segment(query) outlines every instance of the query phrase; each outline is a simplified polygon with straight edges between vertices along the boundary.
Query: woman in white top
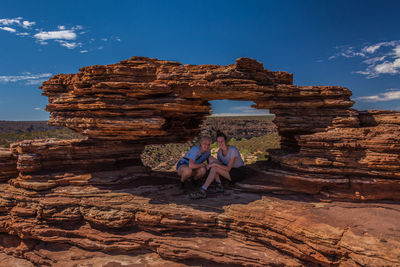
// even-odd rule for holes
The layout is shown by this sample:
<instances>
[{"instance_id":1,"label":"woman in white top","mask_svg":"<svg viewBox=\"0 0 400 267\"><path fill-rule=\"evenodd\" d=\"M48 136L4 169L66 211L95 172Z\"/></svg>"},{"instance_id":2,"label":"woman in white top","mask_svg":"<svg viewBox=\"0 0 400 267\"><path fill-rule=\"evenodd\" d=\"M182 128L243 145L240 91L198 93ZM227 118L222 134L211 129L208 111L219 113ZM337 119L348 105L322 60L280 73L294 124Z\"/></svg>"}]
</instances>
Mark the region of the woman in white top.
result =
<instances>
[{"instance_id":1,"label":"woman in white top","mask_svg":"<svg viewBox=\"0 0 400 267\"><path fill-rule=\"evenodd\" d=\"M210 171L208 176L205 182L198 191L191 194L190 197L194 199L207 197L207 189L211 183L215 180L217 183L216 192L223 192L223 187L221 182L220 177L221 176L233 182L239 180L243 175L243 169L244 163L239 151L236 147L232 146L228 146L226 143L226 136L222 132L218 131L217 134L217 143L220 148L218 152L217 159L211 157L210 161L206 168Z\"/></svg>"}]
</instances>

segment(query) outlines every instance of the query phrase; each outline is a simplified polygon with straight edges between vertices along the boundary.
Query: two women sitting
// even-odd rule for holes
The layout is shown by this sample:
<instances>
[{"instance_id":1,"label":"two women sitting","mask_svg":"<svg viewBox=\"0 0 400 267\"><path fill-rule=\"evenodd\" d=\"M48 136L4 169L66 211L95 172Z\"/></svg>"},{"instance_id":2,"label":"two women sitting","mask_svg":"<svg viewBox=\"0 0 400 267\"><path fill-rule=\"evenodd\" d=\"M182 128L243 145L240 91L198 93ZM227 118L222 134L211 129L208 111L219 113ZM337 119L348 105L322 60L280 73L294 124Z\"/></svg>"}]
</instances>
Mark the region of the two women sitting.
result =
<instances>
[{"instance_id":1,"label":"two women sitting","mask_svg":"<svg viewBox=\"0 0 400 267\"><path fill-rule=\"evenodd\" d=\"M189 195L190 198L195 199L206 198L209 187L215 180L216 183L215 192L224 192L221 177L225 178L231 182L235 182L241 179L243 175L243 169L244 163L239 151L236 147L227 145L227 137L222 132L218 131L217 134L217 143L219 148L216 160L210 153L211 138L207 137L200 138L200 146L195 146L189 150L183 158L178 161L177 168L178 175L181 177L181 188L183 189L185 180L192 176L196 180L202 178L205 174L208 169L209 171L209 175L203 185L196 191ZM202 163L207 160L208 162L207 166Z\"/></svg>"}]
</instances>

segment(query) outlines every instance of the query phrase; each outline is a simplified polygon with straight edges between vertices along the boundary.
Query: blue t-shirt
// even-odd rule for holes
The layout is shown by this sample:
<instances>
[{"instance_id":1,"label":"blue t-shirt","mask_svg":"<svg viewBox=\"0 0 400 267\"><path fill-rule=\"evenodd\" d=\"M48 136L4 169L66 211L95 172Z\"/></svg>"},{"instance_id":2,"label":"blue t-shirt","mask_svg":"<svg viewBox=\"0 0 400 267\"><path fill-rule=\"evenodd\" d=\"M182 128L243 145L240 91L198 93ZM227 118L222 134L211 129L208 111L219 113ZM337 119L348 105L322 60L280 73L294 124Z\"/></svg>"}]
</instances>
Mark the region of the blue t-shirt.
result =
<instances>
[{"instance_id":1,"label":"blue t-shirt","mask_svg":"<svg viewBox=\"0 0 400 267\"><path fill-rule=\"evenodd\" d=\"M230 146L229 145L227 154L228 155L224 156L222 151L220 148L217 155L217 159L225 165L228 165L231 158L235 157L235 160L232 166L232 168L237 168L245 165L239 151L236 147L232 146Z\"/></svg>"},{"instance_id":2,"label":"blue t-shirt","mask_svg":"<svg viewBox=\"0 0 400 267\"><path fill-rule=\"evenodd\" d=\"M198 164L202 163L207 160L210 156L211 155L210 150L208 150L203 153L201 153L201 148L197 145L195 146L194 146L187 152L183 158L178 161L178 166L177 167L178 169L180 165L184 164L189 164L189 159L190 159L194 160L196 164Z\"/></svg>"}]
</instances>

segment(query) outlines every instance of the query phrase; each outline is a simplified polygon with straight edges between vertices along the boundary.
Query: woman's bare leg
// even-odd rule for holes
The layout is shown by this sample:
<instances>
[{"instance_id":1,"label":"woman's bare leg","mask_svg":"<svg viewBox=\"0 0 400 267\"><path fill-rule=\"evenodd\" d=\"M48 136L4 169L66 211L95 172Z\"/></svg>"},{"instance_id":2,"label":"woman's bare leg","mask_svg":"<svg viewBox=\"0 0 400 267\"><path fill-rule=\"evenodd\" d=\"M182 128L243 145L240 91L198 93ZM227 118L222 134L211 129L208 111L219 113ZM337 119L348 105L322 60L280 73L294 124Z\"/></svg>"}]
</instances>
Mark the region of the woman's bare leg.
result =
<instances>
[{"instance_id":1,"label":"woman's bare leg","mask_svg":"<svg viewBox=\"0 0 400 267\"><path fill-rule=\"evenodd\" d=\"M215 180L216 176L216 172L215 167L212 167L206 180L202 187L206 189L208 188L211 183Z\"/></svg>"},{"instance_id":2,"label":"woman's bare leg","mask_svg":"<svg viewBox=\"0 0 400 267\"><path fill-rule=\"evenodd\" d=\"M212 156L210 156L209 163L210 164L215 163L221 165L223 164L217 159ZM221 183L221 181L218 173L216 173L216 175L215 180L219 183Z\"/></svg>"},{"instance_id":3,"label":"woman's bare leg","mask_svg":"<svg viewBox=\"0 0 400 267\"><path fill-rule=\"evenodd\" d=\"M215 181L219 183L221 183L220 177L218 173L216 173Z\"/></svg>"},{"instance_id":4,"label":"woman's bare leg","mask_svg":"<svg viewBox=\"0 0 400 267\"><path fill-rule=\"evenodd\" d=\"M229 180L230 182L231 180L231 178L229 172L221 169L219 168L217 168L217 175L220 176L221 176Z\"/></svg>"},{"instance_id":5,"label":"woman's bare leg","mask_svg":"<svg viewBox=\"0 0 400 267\"><path fill-rule=\"evenodd\" d=\"M205 166L203 166L197 169L195 169L194 179L197 180L201 178L205 175L207 171Z\"/></svg>"},{"instance_id":6,"label":"woman's bare leg","mask_svg":"<svg viewBox=\"0 0 400 267\"><path fill-rule=\"evenodd\" d=\"M183 182L189 178L191 176L192 176L193 171L186 165L181 165L183 166L180 166L177 172L180 177L181 177L180 181Z\"/></svg>"},{"instance_id":7,"label":"woman's bare leg","mask_svg":"<svg viewBox=\"0 0 400 267\"><path fill-rule=\"evenodd\" d=\"M205 183L204 183L203 187L208 188L211 183L218 178L217 182L221 182L219 176L220 175L224 177L229 180L231 180L231 178L228 172L217 167L212 167L208 176Z\"/></svg>"}]
</instances>

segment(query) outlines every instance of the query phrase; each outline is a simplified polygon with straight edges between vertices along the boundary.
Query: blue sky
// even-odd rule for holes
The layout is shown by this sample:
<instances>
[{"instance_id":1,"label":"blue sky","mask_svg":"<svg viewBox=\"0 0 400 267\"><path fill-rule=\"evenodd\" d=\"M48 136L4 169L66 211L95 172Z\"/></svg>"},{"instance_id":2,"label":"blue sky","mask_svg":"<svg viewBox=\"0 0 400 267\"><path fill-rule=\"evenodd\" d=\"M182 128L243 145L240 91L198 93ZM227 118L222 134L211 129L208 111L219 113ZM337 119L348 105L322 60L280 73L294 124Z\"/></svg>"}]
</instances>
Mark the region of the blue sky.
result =
<instances>
[{"instance_id":1,"label":"blue sky","mask_svg":"<svg viewBox=\"0 0 400 267\"><path fill-rule=\"evenodd\" d=\"M0 16L0 120L48 120L48 113L44 111L47 100L38 88L41 82L58 73L76 73L80 67L97 64L109 64L134 56L145 56L178 61L184 64L232 64L238 57L252 57L263 63L265 68L275 71L280 70L294 73L294 84L299 85L335 85L347 87L352 90L357 109L400 109L400 1L395 0L367 1L319 1L214 1L122 1L35 1L1 0ZM250 102L238 102L223 101L212 102L214 113L234 113L251 114Z\"/></svg>"}]
</instances>

